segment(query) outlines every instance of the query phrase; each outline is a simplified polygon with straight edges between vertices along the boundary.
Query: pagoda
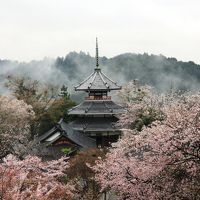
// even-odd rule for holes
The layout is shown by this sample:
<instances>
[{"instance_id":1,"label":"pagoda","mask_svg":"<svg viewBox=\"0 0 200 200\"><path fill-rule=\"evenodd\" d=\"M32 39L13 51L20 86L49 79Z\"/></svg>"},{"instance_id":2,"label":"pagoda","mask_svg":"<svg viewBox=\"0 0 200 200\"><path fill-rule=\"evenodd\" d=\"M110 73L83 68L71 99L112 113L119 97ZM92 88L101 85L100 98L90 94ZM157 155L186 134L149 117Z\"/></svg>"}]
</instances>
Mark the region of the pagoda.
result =
<instances>
[{"instance_id":1,"label":"pagoda","mask_svg":"<svg viewBox=\"0 0 200 200\"><path fill-rule=\"evenodd\" d=\"M75 116L75 120L69 123L66 123L62 120L54 127L51 130L44 134L39 138L40 142L53 145L61 145L85 149L93 147L101 147L110 146L111 143L117 141L121 133L119 129L114 125L118 120L118 115L125 113L125 109L112 101L111 96L108 95L109 92L113 90L119 90L122 88L119 85L104 74L99 66L98 47L98 43L96 38L96 66L91 74L83 81L76 86L75 87L75 91L83 91L87 93L87 95L82 103L74 107L68 111L68 115Z\"/></svg>"}]
</instances>

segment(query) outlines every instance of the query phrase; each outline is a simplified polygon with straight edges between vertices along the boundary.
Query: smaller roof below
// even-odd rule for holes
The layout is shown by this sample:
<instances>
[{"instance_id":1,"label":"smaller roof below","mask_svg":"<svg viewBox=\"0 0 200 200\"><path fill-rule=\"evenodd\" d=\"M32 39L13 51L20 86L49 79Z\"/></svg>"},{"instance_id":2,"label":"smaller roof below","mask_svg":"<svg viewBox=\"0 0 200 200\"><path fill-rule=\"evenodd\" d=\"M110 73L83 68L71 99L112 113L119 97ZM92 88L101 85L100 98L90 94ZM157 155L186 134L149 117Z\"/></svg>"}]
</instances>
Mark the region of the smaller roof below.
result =
<instances>
[{"instance_id":1,"label":"smaller roof below","mask_svg":"<svg viewBox=\"0 0 200 200\"><path fill-rule=\"evenodd\" d=\"M85 101L77 106L74 107L68 111L68 114L71 115L107 115L115 115L125 113L126 111L124 108L119 105L115 104L114 102L109 100L104 101L100 100L99 101L97 100L93 101L89 100L85 100Z\"/></svg>"},{"instance_id":2,"label":"smaller roof below","mask_svg":"<svg viewBox=\"0 0 200 200\"><path fill-rule=\"evenodd\" d=\"M116 128L115 123L119 120L115 117L80 117L79 118L72 122L72 128L75 130L86 132L109 132L120 131Z\"/></svg>"},{"instance_id":3,"label":"smaller roof below","mask_svg":"<svg viewBox=\"0 0 200 200\"><path fill-rule=\"evenodd\" d=\"M85 149L90 148L96 147L96 141L92 138L89 137L78 131L74 131L72 128L72 125L70 124L65 123L63 120L60 120L56 126L55 126L47 132L42 135L38 138L39 142L44 142L48 144L50 144L56 141L62 137L64 136L64 137L68 138L73 142L81 147Z\"/></svg>"},{"instance_id":4,"label":"smaller roof below","mask_svg":"<svg viewBox=\"0 0 200 200\"><path fill-rule=\"evenodd\" d=\"M101 73L101 69L97 67L98 68L95 68L94 72L82 82L79 85L75 86L75 90L78 91L105 91L116 90L120 90L121 88L121 86L118 86L117 83L112 80L108 77L102 72Z\"/></svg>"}]
</instances>

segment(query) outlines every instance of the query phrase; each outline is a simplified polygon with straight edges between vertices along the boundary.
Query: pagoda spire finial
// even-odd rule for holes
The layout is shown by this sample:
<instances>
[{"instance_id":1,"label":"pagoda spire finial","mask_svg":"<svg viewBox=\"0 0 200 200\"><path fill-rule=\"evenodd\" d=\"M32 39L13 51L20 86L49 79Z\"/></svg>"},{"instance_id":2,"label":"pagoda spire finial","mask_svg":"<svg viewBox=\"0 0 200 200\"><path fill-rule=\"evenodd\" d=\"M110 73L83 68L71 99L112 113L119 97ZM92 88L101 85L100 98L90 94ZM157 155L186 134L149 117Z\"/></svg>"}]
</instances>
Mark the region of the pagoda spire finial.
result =
<instances>
[{"instance_id":1,"label":"pagoda spire finial","mask_svg":"<svg viewBox=\"0 0 200 200\"><path fill-rule=\"evenodd\" d=\"M98 40L96 36L96 68L100 67L99 66L99 62L98 49Z\"/></svg>"}]
</instances>

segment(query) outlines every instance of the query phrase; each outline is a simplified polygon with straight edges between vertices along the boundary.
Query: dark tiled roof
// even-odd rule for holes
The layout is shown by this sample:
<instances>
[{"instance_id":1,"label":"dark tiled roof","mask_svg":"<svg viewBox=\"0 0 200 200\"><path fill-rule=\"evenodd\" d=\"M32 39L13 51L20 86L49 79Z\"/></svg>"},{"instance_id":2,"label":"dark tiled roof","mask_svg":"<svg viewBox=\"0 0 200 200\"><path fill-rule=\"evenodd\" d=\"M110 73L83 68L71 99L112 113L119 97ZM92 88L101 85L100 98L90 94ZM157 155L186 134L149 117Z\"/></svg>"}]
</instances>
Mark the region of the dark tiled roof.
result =
<instances>
[{"instance_id":1,"label":"dark tiled roof","mask_svg":"<svg viewBox=\"0 0 200 200\"><path fill-rule=\"evenodd\" d=\"M96 141L93 139L83 134L78 131L74 131L71 124L68 124L60 120L58 124L50 130L39 137L38 140L41 142L46 142L44 141L53 135L57 132L60 132L61 134L55 138L50 142L49 143L55 142L57 140L63 136L70 139L72 141L78 145L84 148L89 148L96 147Z\"/></svg>"},{"instance_id":2,"label":"dark tiled roof","mask_svg":"<svg viewBox=\"0 0 200 200\"><path fill-rule=\"evenodd\" d=\"M68 113L70 115L88 115L109 114L113 115L125 113L126 112L124 108L119 105L116 104L112 101L106 101L98 100L90 101L92 100L87 100L77 106L69 110Z\"/></svg>"},{"instance_id":3,"label":"dark tiled roof","mask_svg":"<svg viewBox=\"0 0 200 200\"><path fill-rule=\"evenodd\" d=\"M95 68L94 72L82 82L79 85L75 86L75 90L78 91L104 91L117 90L121 89L121 86L118 86L117 83L112 80L103 73L102 73L100 68Z\"/></svg>"},{"instance_id":4,"label":"dark tiled roof","mask_svg":"<svg viewBox=\"0 0 200 200\"><path fill-rule=\"evenodd\" d=\"M51 129L45 133L38 137L39 142L42 142L46 139L51 136L55 133L59 131L60 132L61 131L58 127L57 125L55 126Z\"/></svg>"},{"instance_id":5,"label":"dark tiled roof","mask_svg":"<svg viewBox=\"0 0 200 200\"><path fill-rule=\"evenodd\" d=\"M61 126L67 133L68 138L70 139L80 146L84 148L89 148L96 147L96 140L85 135L81 132L77 131L73 131L72 128L71 124L69 125L64 122L61 125Z\"/></svg>"},{"instance_id":6,"label":"dark tiled roof","mask_svg":"<svg viewBox=\"0 0 200 200\"><path fill-rule=\"evenodd\" d=\"M72 123L72 126L74 130L77 130L85 132L104 131L106 132L111 131L115 131L119 130L115 127L115 123L116 123L118 119L115 117L80 117Z\"/></svg>"}]
</instances>

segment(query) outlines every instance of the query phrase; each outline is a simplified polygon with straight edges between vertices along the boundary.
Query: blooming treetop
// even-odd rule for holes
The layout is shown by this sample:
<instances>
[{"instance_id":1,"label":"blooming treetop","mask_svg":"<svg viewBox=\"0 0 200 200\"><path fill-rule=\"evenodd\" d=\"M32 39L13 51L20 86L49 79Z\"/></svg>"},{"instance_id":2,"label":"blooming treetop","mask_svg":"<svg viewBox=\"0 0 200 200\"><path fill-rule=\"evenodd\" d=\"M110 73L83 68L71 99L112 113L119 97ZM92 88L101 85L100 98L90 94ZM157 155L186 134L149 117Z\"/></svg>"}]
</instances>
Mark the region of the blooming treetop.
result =
<instances>
[{"instance_id":1,"label":"blooming treetop","mask_svg":"<svg viewBox=\"0 0 200 200\"><path fill-rule=\"evenodd\" d=\"M0 152L0 158L4 157L5 155L9 153L13 153L18 154L19 152L18 153L19 148L17 148L18 145L22 146L22 144L26 142L24 141L24 140L28 138L29 135L30 121L34 116L34 112L32 111L32 107L28 105L22 101L12 98L8 96L0 96L0 143L1 147ZM26 141L27 144L27 139Z\"/></svg>"},{"instance_id":2,"label":"blooming treetop","mask_svg":"<svg viewBox=\"0 0 200 200\"><path fill-rule=\"evenodd\" d=\"M64 176L63 172L68 166L67 162L62 158L58 160L46 162L42 162L38 157L29 156L22 160L17 159L14 155L9 155L3 159L3 163L0 164L0 199L9 200L22 200L26 199L31 200L52 200L56 199L60 200L68 199L68 200L72 198L73 194L72 195L73 188L70 184L62 183L58 178Z\"/></svg>"},{"instance_id":3,"label":"blooming treetop","mask_svg":"<svg viewBox=\"0 0 200 200\"><path fill-rule=\"evenodd\" d=\"M139 132L134 130L128 129L124 132L123 138L113 145L105 160L99 160L96 167L93 167L97 173L96 180L100 182L104 189L109 188L115 191L118 195L120 199L156 200L159 199L187 199L193 200L200 199L200 185L199 181L200 177L200 107L200 95L186 96L177 100L170 104L164 106L162 110L165 116L164 120L153 122L150 127L145 127ZM132 120L130 115L127 119Z\"/></svg>"}]
</instances>

